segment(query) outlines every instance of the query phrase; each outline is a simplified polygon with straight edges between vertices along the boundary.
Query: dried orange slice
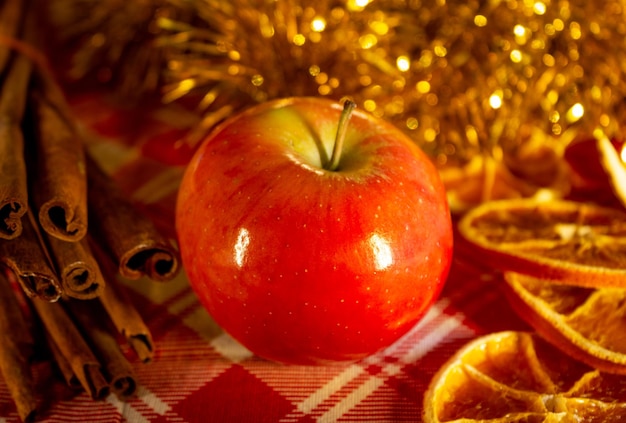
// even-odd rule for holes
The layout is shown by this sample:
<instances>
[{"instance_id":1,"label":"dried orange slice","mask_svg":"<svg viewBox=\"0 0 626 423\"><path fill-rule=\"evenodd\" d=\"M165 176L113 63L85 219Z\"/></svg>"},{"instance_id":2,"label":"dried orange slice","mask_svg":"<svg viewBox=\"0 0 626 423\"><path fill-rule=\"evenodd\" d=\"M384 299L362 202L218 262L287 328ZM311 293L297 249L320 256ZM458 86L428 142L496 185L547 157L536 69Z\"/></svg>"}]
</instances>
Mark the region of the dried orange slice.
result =
<instances>
[{"instance_id":1,"label":"dried orange slice","mask_svg":"<svg viewBox=\"0 0 626 423\"><path fill-rule=\"evenodd\" d=\"M528 197L534 194L536 188L525 182L514 178L500 161L478 155L462 167L445 167L440 170L440 176L445 186L451 211L455 213L462 213L484 202L498 199Z\"/></svg>"},{"instance_id":2,"label":"dried orange slice","mask_svg":"<svg viewBox=\"0 0 626 423\"><path fill-rule=\"evenodd\" d=\"M626 215L624 211L592 204L560 200L542 202L528 199L517 199L485 203L473 209L461 218L458 225L459 233L470 244L467 252L486 265L508 271L516 272L571 285L594 287L626 287Z\"/></svg>"},{"instance_id":3,"label":"dried orange slice","mask_svg":"<svg viewBox=\"0 0 626 423\"><path fill-rule=\"evenodd\" d=\"M432 380L425 394L423 414L425 423L453 423L489 422L496 423L587 422L617 422L626 421L626 379L622 376L603 373L571 358L537 336L529 333L509 331L491 334L471 341L459 350L439 371Z\"/></svg>"},{"instance_id":4,"label":"dried orange slice","mask_svg":"<svg viewBox=\"0 0 626 423\"><path fill-rule=\"evenodd\" d=\"M507 298L516 312L532 326L539 334L571 356L605 372L626 374L626 289L608 288L596 289L554 284L544 280L513 273L505 273Z\"/></svg>"},{"instance_id":5,"label":"dried orange slice","mask_svg":"<svg viewBox=\"0 0 626 423\"><path fill-rule=\"evenodd\" d=\"M608 176L615 196L619 199L622 205L626 206L626 164L623 159L623 156L626 155L626 145L623 145L620 153L616 150L615 146L606 136L600 136L597 140L597 146L600 156L600 161Z\"/></svg>"},{"instance_id":6,"label":"dried orange slice","mask_svg":"<svg viewBox=\"0 0 626 423\"><path fill-rule=\"evenodd\" d=\"M536 175L521 174L517 168L522 168L511 160L506 162L489 157L476 155L469 162L462 166L450 166L440 168L439 172L446 189L451 213L460 214L482 203L490 201L514 198L532 198L546 194L552 197L561 197L567 190L560 169L544 169L545 166L534 166L541 169ZM544 160L533 158L532 163L543 163ZM538 185L544 181L547 185ZM537 180L541 178L547 181ZM545 173L549 173L546 178Z\"/></svg>"}]
</instances>

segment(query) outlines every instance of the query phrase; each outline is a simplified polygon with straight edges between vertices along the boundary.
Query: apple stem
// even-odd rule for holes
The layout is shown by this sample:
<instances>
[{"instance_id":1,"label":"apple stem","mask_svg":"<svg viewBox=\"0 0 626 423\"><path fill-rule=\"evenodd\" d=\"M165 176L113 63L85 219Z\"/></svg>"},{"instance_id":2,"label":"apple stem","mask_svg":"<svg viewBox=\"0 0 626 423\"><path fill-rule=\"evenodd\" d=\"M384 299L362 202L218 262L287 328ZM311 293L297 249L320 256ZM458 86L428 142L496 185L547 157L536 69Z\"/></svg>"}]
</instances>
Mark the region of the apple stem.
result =
<instances>
[{"instance_id":1,"label":"apple stem","mask_svg":"<svg viewBox=\"0 0 626 423\"><path fill-rule=\"evenodd\" d=\"M342 152L345 137L347 130L347 124L352 113L356 106L356 103L349 99L344 102L344 106L339 121L332 153L326 169L330 171L334 171L338 168Z\"/></svg>"}]
</instances>

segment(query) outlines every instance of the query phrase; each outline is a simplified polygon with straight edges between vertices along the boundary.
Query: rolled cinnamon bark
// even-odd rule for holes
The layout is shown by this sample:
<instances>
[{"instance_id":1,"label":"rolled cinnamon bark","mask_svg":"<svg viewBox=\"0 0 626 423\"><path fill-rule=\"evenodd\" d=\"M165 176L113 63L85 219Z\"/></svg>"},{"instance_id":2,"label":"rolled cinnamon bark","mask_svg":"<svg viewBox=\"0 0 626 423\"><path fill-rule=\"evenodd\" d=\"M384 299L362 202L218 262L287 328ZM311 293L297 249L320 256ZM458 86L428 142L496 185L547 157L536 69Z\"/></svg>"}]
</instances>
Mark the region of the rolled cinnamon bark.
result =
<instances>
[{"instance_id":1,"label":"rolled cinnamon bark","mask_svg":"<svg viewBox=\"0 0 626 423\"><path fill-rule=\"evenodd\" d=\"M75 320L79 325L92 346L95 354L99 359L103 368L103 372L112 392L122 399L127 398L135 394L137 385L132 366L123 354L115 337L109 328L109 321L102 319L107 314L99 301L90 301L70 300L65 302Z\"/></svg>"},{"instance_id":2,"label":"rolled cinnamon bark","mask_svg":"<svg viewBox=\"0 0 626 423\"><path fill-rule=\"evenodd\" d=\"M88 242L85 238L76 242L71 242L59 239L52 236L46 237L47 244L55 266L56 272L60 279L64 294L70 297L81 299L91 299L99 296L105 286L105 282L97 262L93 256Z\"/></svg>"},{"instance_id":3,"label":"rolled cinnamon bark","mask_svg":"<svg viewBox=\"0 0 626 423\"><path fill-rule=\"evenodd\" d=\"M154 280L163 281L172 279L179 270L179 259L177 249L158 232L153 224L147 217L142 215L124 195L114 181L104 173L93 159L87 157L88 173L88 201L91 224L89 230L100 246L115 259L121 275L129 279L137 279L145 275Z\"/></svg>"},{"instance_id":4,"label":"rolled cinnamon bark","mask_svg":"<svg viewBox=\"0 0 626 423\"><path fill-rule=\"evenodd\" d=\"M0 239L0 261L14 272L21 287L28 297L38 297L46 301L53 302L60 298L62 289L57 276L52 267L50 258L45 250L32 213L28 212L22 221L23 230L21 236L11 240Z\"/></svg>"},{"instance_id":5,"label":"rolled cinnamon bark","mask_svg":"<svg viewBox=\"0 0 626 423\"><path fill-rule=\"evenodd\" d=\"M33 182L29 185L33 203L38 210L38 218L41 226L49 235L63 240L75 242L81 240L87 232L87 185L83 142L78 135L62 94L53 81L38 74L29 98L34 130L34 134L27 142L32 158L32 168Z\"/></svg>"},{"instance_id":6,"label":"rolled cinnamon bark","mask_svg":"<svg viewBox=\"0 0 626 423\"><path fill-rule=\"evenodd\" d=\"M136 309L129 300L122 287L118 286L114 287L110 280L108 285L99 299L116 327L136 353L138 357L142 362L147 363L151 361L154 355L154 346L151 333Z\"/></svg>"},{"instance_id":7,"label":"rolled cinnamon bark","mask_svg":"<svg viewBox=\"0 0 626 423\"><path fill-rule=\"evenodd\" d=\"M28 207L27 174L24 152L24 138L21 126L24 112L31 69L31 63L29 59L19 54L14 54L12 60L8 65L7 74L1 87L0 100L0 238L11 239L18 237L22 231L22 218Z\"/></svg>"},{"instance_id":8,"label":"rolled cinnamon bark","mask_svg":"<svg viewBox=\"0 0 626 423\"><path fill-rule=\"evenodd\" d=\"M33 299L32 303L50 337L69 364L75 375L86 392L94 399L104 398L109 392L108 383L103 375L100 363L61 303L50 303L37 299Z\"/></svg>"},{"instance_id":9,"label":"rolled cinnamon bark","mask_svg":"<svg viewBox=\"0 0 626 423\"><path fill-rule=\"evenodd\" d=\"M16 37L19 31L23 15L25 1L21 0L5 0L3 4L0 4L0 37L5 38L8 40ZM0 74L5 68L11 55L11 49L7 47L0 47Z\"/></svg>"},{"instance_id":10,"label":"rolled cinnamon bark","mask_svg":"<svg viewBox=\"0 0 626 423\"><path fill-rule=\"evenodd\" d=\"M107 285L98 298L110 318L112 323L129 344L142 362L147 363L152 360L154 353L154 346L151 333L141 316L128 296L124 287L119 283L115 265L111 260L97 245L92 245L92 250L99 263Z\"/></svg>"},{"instance_id":11,"label":"rolled cinnamon bark","mask_svg":"<svg viewBox=\"0 0 626 423\"><path fill-rule=\"evenodd\" d=\"M78 390L83 388L81 384L73 370L69 362L62 353L59 348L56 344L52 339L49 333L45 332L47 343L53 358L54 362L59 370L66 383L70 388Z\"/></svg>"},{"instance_id":12,"label":"rolled cinnamon bark","mask_svg":"<svg viewBox=\"0 0 626 423\"><path fill-rule=\"evenodd\" d=\"M37 410L37 403L30 363L30 358L33 347L33 342L24 317L10 283L1 270L0 273L0 369L11 396L16 406L19 415L23 422L29 422L34 420Z\"/></svg>"}]
</instances>

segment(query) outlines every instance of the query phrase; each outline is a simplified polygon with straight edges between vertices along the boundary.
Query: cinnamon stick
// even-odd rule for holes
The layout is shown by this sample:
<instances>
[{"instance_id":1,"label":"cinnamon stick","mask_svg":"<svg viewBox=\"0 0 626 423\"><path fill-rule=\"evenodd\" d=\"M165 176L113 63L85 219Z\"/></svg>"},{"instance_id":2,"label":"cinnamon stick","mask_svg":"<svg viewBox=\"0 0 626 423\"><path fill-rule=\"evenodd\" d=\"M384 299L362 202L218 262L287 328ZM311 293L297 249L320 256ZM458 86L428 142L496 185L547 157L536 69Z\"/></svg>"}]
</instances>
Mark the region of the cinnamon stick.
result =
<instances>
[{"instance_id":1,"label":"cinnamon stick","mask_svg":"<svg viewBox=\"0 0 626 423\"><path fill-rule=\"evenodd\" d=\"M37 225L31 212L28 212L22 222L23 230L21 236L11 240L0 239L0 260L16 274L18 282L28 297L38 297L47 301L53 302L59 299L62 291L59 281L52 267L49 257L44 249Z\"/></svg>"},{"instance_id":2,"label":"cinnamon stick","mask_svg":"<svg viewBox=\"0 0 626 423\"><path fill-rule=\"evenodd\" d=\"M17 37L24 10L23 4L26 3L22 0L5 0L3 4L0 7L0 37L4 38L8 40ZM0 74L4 69L11 55L11 49L7 47L0 47Z\"/></svg>"},{"instance_id":3,"label":"cinnamon stick","mask_svg":"<svg viewBox=\"0 0 626 423\"><path fill-rule=\"evenodd\" d=\"M111 391L122 399L132 396L136 391L137 385L132 366L121 351L120 347L108 326L107 322L100 317L107 315L100 302L94 301L83 301L71 300L66 303L72 315L93 347L94 352L102 364L105 377L109 383Z\"/></svg>"},{"instance_id":4,"label":"cinnamon stick","mask_svg":"<svg viewBox=\"0 0 626 423\"><path fill-rule=\"evenodd\" d=\"M49 335L69 364L75 375L86 392L94 399L104 398L109 392L109 386L102 373L101 365L73 321L60 303L49 303L35 298L32 303L44 326Z\"/></svg>"},{"instance_id":5,"label":"cinnamon stick","mask_svg":"<svg viewBox=\"0 0 626 423\"><path fill-rule=\"evenodd\" d=\"M154 353L154 347L151 333L141 316L128 296L125 289L118 281L114 263L111 260L97 245L92 245L92 250L101 267L102 273L107 281L107 285L98 298L109 316L113 324L126 340L142 362L147 363L152 360Z\"/></svg>"},{"instance_id":6,"label":"cinnamon stick","mask_svg":"<svg viewBox=\"0 0 626 423\"><path fill-rule=\"evenodd\" d=\"M66 383L70 388L75 389L82 389L82 385L76 376L68 360L63 355L61 351L49 334L50 333L45 333L48 346L52 355L53 360L60 372Z\"/></svg>"},{"instance_id":7,"label":"cinnamon stick","mask_svg":"<svg viewBox=\"0 0 626 423\"><path fill-rule=\"evenodd\" d=\"M156 229L153 223L145 216L141 215L130 201L126 198L117 185L97 164L94 160L87 157L88 171L88 201L90 217L93 223L90 227L90 231L99 244L115 259L121 275L129 279L137 279L145 275L154 280L163 281L172 279L178 271L179 265L178 250L162 236Z\"/></svg>"},{"instance_id":8,"label":"cinnamon stick","mask_svg":"<svg viewBox=\"0 0 626 423\"><path fill-rule=\"evenodd\" d=\"M13 58L9 64L0 95L0 238L11 239L18 237L22 230L22 218L28 207L27 178L26 162L24 156L24 137L21 127L26 101L28 85L32 66L29 59L19 54L14 54Z\"/></svg>"},{"instance_id":9,"label":"cinnamon stick","mask_svg":"<svg viewBox=\"0 0 626 423\"><path fill-rule=\"evenodd\" d=\"M136 353L138 357L142 362L147 363L151 361L154 355L154 347L151 333L136 309L129 300L122 286L115 286L109 281L107 287L103 292L99 299L116 327Z\"/></svg>"},{"instance_id":10,"label":"cinnamon stick","mask_svg":"<svg viewBox=\"0 0 626 423\"><path fill-rule=\"evenodd\" d=\"M33 348L33 343L25 320L9 280L5 277L4 272L0 272L0 369L11 396L16 406L18 414L23 422L29 422L34 420L37 410L37 404L33 379L30 366L30 352Z\"/></svg>"},{"instance_id":11,"label":"cinnamon stick","mask_svg":"<svg viewBox=\"0 0 626 423\"><path fill-rule=\"evenodd\" d=\"M56 272L60 279L63 291L67 296L80 299L91 299L97 297L101 293L105 286L105 282L97 262L93 256L86 238L76 242L70 242L49 236L45 238L56 269Z\"/></svg>"},{"instance_id":12,"label":"cinnamon stick","mask_svg":"<svg viewBox=\"0 0 626 423\"><path fill-rule=\"evenodd\" d=\"M66 115L65 106L61 104L64 100L57 89L43 88L42 84L51 84L51 81L43 82L47 78L38 77L36 87L31 89L30 102L34 129L34 133L29 145L31 153L34 157L32 173L34 181L30 185L33 204L38 210L38 218L43 230L52 236L63 240L75 242L83 238L87 231L87 186L83 144L76 131L70 117Z\"/></svg>"}]
</instances>

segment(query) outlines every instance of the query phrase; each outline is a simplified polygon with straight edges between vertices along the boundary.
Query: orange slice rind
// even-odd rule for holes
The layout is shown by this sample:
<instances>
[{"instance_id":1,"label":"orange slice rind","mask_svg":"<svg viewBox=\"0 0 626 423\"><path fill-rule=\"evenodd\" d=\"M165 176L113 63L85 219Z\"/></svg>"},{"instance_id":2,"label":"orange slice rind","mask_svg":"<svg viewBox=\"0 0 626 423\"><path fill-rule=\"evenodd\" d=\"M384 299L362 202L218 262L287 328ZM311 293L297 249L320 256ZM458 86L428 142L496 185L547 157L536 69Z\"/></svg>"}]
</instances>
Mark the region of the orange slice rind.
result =
<instances>
[{"instance_id":1,"label":"orange slice rind","mask_svg":"<svg viewBox=\"0 0 626 423\"><path fill-rule=\"evenodd\" d=\"M551 343L572 357L600 370L613 373L626 374L626 290L617 288L606 288L596 289L556 284L540 279L513 273L505 273L505 292L512 308L540 334Z\"/></svg>"},{"instance_id":2,"label":"orange slice rind","mask_svg":"<svg viewBox=\"0 0 626 423\"><path fill-rule=\"evenodd\" d=\"M560 200L542 202L530 199L514 199L485 203L471 210L461 218L458 225L459 233L469 245L467 252L486 265L500 269L542 278L555 282L588 287L626 287L626 215L624 211L592 204Z\"/></svg>"},{"instance_id":3,"label":"orange slice rind","mask_svg":"<svg viewBox=\"0 0 626 423\"><path fill-rule=\"evenodd\" d=\"M611 422L626 421L626 380L620 376L603 373L571 358L532 333L508 331L491 334L472 340L458 351L434 376L424 396L423 418L425 423L456 423L489 422L496 423L585 422Z\"/></svg>"}]
</instances>

